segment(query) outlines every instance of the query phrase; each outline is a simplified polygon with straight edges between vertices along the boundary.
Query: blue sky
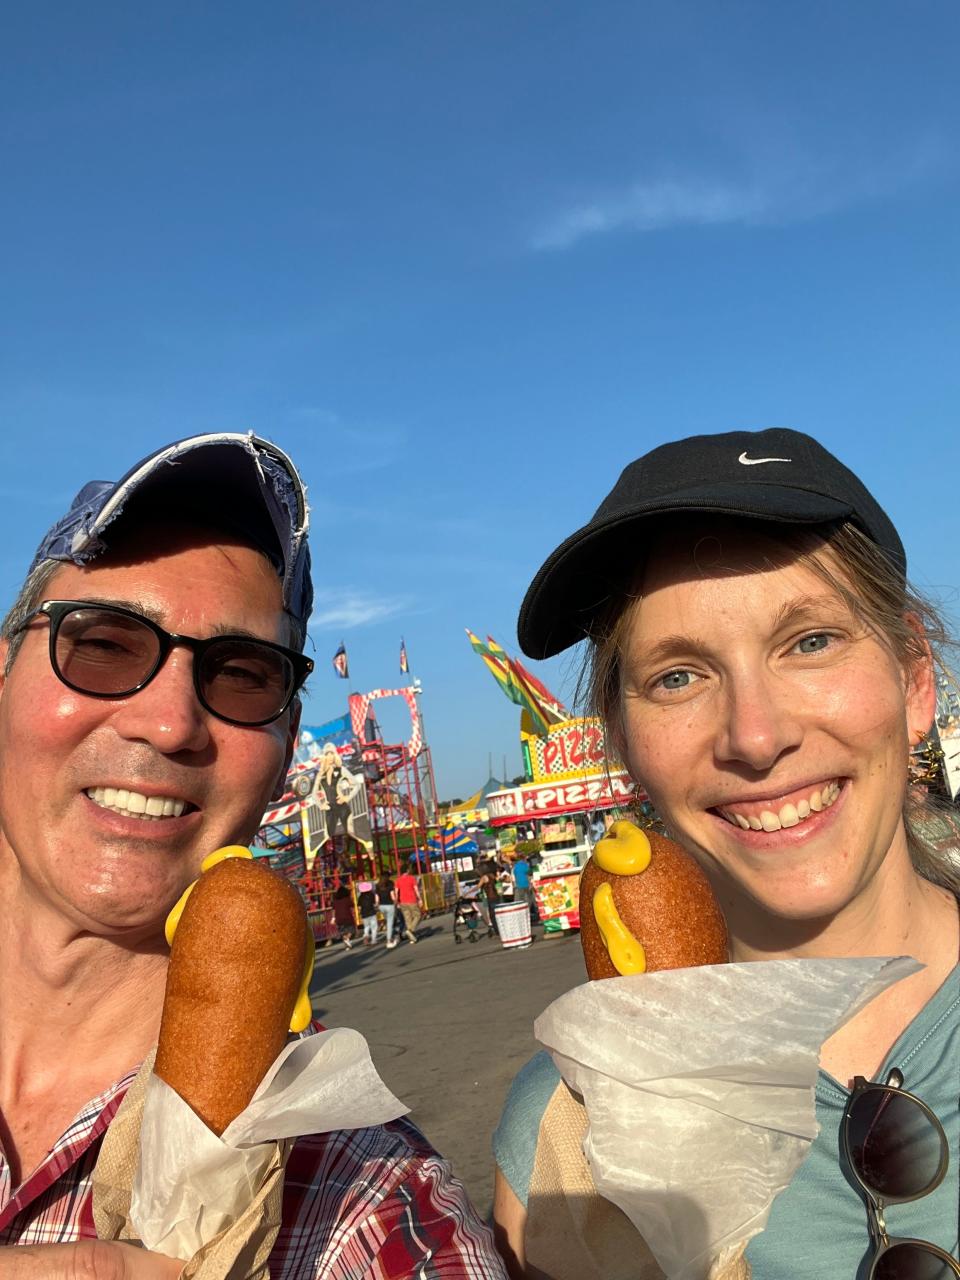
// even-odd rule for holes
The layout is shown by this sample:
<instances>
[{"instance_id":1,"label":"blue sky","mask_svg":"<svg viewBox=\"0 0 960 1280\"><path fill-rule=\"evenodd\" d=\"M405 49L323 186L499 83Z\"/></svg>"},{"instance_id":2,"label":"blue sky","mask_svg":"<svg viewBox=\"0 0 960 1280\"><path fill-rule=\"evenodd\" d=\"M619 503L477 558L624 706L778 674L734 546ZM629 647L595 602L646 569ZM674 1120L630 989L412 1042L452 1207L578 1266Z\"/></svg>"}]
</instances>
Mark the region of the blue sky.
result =
<instances>
[{"instance_id":1,"label":"blue sky","mask_svg":"<svg viewBox=\"0 0 960 1280\"><path fill-rule=\"evenodd\" d=\"M311 490L319 604L311 630L318 665L306 716L316 723L346 708L329 660L342 637L358 691L399 683L398 642L405 636L443 796L466 795L494 771L520 772L517 714L468 647L462 628L491 633L514 653L516 609L531 575L554 545L588 518L625 463L659 442L694 432L789 425L818 436L861 474L900 526L919 583L950 593L960 580L957 558L960 379L960 83L955 71L960 15L955 3L579 2L235 3L77 6L58 0L5 13L0 102L2 280L0 394L5 466L0 481L0 592L9 601L39 537L86 479L116 477L157 444L204 429L257 429L295 454ZM561 692L569 686L572 664L562 658L535 668ZM400 736L401 717L386 709L384 725Z\"/></svg>"}]
</instances>

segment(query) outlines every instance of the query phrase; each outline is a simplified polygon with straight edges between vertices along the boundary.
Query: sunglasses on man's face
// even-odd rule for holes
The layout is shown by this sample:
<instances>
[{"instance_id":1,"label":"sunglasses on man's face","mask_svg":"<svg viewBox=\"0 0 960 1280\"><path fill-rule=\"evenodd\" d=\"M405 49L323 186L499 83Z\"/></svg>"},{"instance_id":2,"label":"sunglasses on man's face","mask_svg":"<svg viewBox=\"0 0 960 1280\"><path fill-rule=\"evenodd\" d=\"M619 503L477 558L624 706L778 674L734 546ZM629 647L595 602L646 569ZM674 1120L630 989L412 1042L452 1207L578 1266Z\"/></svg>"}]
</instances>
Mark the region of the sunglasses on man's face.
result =
<instances>
[{"instance_id":1,"label":"sunglasses on man's face","mask_svg":"<svg viewBox=\"0 0 960 1280\"><path fill-rule=\"evenodd\" d=\"M845 1156L867 1200L870 1230L875 1252L867 1280L956 1280L960 1275L960 1264L936 1245L920 1240L888 1236L883 1212L887 1205L914 1201L938 1188L947 1171L949 1156L947 1139L939 1120L925 1103L902 1088L903 1075L895 1068L882 1086L857 1076L842 1119L841 1132Z\"/></svg>"},{"instance_id":2,"label":"sunglasses on man's face","mask_svg":"<svg viewBox=\"0 0 960 1280\"><path fill-rule=\"evenodd\" d=\"M213 716L232 725L255 727L272 723L285 711L315 665L310 658L281 645L242 635L218 635L205 640L170 633L143 615L124 608L85 602L46 600L22 622L16 631L24 630L37 617L46 616L50 622L49 651L51 665L58 678L72 690L97 698L122 698L139 692L155 677L173 646L184 646L193 653L193 684L200 704Z\"/></svg>"}]
</instances>

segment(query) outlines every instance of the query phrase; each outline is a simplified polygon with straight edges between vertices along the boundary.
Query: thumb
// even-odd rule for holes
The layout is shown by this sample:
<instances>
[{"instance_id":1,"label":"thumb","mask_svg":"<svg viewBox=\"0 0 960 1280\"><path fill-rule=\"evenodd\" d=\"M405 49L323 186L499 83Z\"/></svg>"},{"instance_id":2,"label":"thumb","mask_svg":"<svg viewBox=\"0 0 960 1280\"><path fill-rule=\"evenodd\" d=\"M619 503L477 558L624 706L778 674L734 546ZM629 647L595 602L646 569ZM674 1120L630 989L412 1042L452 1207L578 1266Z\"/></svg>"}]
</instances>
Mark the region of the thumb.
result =
<instances>
[{"instance_id":1,"label":"thumb","mask_svg":"<svg viewBox=\"0 0 960 1280\"><path fill-rule=\"evenodd\" d=\"M70 1244L20 1247L0 1249L0 1274L4 1280L176 1280L185 1265L182 1261L126 1244L95 1240L85 1240Z\"/></svg>"},{"instance_id":2,"label":"thumb","mask_svg":"<svg viewBox=\"0 0 960 1280\"><path fill-rule=\"evenodd\" d=\"M134 1246L118 1243L114 1247L122 1258L122 1269L117 1280L177 1280L186 1264L181 1260ZM107 1271L108 1280L113 1280L112 1272ZM101 1280L98 1272L96 1280Z\"/></svg>"}]
</instances>

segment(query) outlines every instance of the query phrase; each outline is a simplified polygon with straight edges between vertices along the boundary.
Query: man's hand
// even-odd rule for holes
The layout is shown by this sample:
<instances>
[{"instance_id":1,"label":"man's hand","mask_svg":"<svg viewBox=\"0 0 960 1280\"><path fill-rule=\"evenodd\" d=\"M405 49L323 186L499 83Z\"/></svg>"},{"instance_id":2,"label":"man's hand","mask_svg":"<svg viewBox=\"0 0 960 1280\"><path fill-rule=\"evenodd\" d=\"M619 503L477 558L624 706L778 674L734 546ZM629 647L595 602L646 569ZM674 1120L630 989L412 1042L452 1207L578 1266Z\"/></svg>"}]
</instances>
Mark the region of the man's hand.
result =
<instances>
[{"instance_id":1,"label":"man's hand","mask_svg":"<svg viewBox=\"0 0 960 1280\"><path fill-rule=\"evenodd\" d=\"M86 1240L71 1244L36 1246L15 1246L0 1248L0 1280L176 1280L185 1264L181 1261L126 1244L93 1240Z\"/></svg>"}]
</instances>

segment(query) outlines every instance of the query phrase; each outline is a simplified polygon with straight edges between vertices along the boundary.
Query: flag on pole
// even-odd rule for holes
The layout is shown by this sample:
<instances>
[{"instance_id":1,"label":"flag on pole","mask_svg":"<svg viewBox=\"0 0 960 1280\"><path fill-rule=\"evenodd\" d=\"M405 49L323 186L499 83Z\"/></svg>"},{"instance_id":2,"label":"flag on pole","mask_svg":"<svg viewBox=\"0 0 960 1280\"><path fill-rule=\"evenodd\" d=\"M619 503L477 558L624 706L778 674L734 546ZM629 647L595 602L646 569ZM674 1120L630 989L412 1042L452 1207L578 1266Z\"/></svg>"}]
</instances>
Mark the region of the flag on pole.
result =
<instances>
[{"instance_id":1,"label":"flag on pole","mask_svg":"<svg viewBox=\"0 0 960 1280\"><path fill-rule=\"evenodd\" d=\"M570 718L570 713L563 703L537 678L517 658L512 658L510 662L515 673L525 685L535 692L544 706L557 712L561 719Z\"/></svg>"},{"instance_id":2,"label":"flag on pole","mask_svg":"<svg viewBox=\"0 0 960 1280\"><path fill-rule=\"evenodd\" d=\"M400 666L400 672L403 674L408 674L409 668L407 653L403 637L401 640L399 664Z\"/></svg>"},{"instance_id":3,"label":"flag on pole","mask_svg":"<svg viewBox=\"0 0 960 1280\"><path fill-rule=\"evenodd\" d=\"M487 646L491 654L506 670L516 695L513 700L528 711L532 717L537 731L546 734L549 723L557 723L562 717L554 709L552 694L546 700L534 685L526 679L526 673L517 660L511 658L492 636L487 635Z\"/></svg>"},{"instance_id":4,"label":"flag on pole","mask_svg":"<svg viewBox=\"0 0 960 1280\"><path fill-rule=\"evenodd\" d=\"M340 678L349 679L348 659L345 645L342 641L332 660L334 668Z\"/></svg>"},{"instance_id":5,"label":"flag on pole","mask_svg":"<svg viewBox=\"0 0 960 1280\"><path fill-rule=\"evenodd\" d=\"M469 628L464 628L473 649L481 658L505 695L517 705L521 705L519 694L515 687L510 675L508 668L495 657L488 648Z\"/></svg>"},{"instance_id":6,"label":"flag on pole","mask_svg":"<svg viewBox=\"0 0 960 1280\"><path fill-rule=\"evenodd\" d=\"M482 657L490 656L487 647L469 628L465 628L466 633L473 649L477 653Z\"/></svg>"},{"instance_id":7,"label":"flag on pole","mask_svg":"<svg viewBox=\"0 0 960 1280\"><path fill-rule=\"evenodd\" d=\"M527 710L531 717L537 733L545 735L549 732L549 718L538 697L518 679L506 652L489 637L487 645L466 627L466 632L473 648L481 657L505 695L518 706Z\"/></svg>"},{"instance_id":8,"label":"flag on pole","mask_svg":"<svg viewBox=\"0 0 960 1280\"><path fill-rule=\"evenodd\" d=\"M512 679L524 697L523 703L537 720L538 712L546 721L554 725L570 717L566 709L541 682L536 679L517 659L504 656ZM498 647L491 640L491 648L496 655Z\"/></svg>"}]
</instances>

